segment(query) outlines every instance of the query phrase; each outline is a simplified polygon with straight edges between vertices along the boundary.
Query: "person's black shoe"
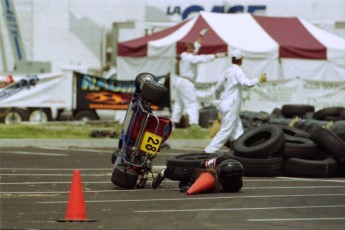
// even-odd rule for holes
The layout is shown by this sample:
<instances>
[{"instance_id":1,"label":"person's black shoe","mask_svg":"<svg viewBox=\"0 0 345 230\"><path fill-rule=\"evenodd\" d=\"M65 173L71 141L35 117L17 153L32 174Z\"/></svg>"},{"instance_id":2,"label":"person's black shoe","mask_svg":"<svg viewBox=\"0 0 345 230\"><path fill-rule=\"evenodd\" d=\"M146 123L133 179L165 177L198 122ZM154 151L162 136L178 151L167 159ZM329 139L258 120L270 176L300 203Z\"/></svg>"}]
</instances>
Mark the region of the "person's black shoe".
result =
<instances>
[{"instance_id":1,"label":"person's black shoe","mask_svg":"<svg viewBox=\"0 0 345 230\"><path fill-rule=\"evenodd\" d=\"M152 183L152 188L155 189L159 187L159 186L165 178L164 173L165 169L163 169L160 173L159 172L155 178L153 178Z\"/></svg>"}]
</instances>

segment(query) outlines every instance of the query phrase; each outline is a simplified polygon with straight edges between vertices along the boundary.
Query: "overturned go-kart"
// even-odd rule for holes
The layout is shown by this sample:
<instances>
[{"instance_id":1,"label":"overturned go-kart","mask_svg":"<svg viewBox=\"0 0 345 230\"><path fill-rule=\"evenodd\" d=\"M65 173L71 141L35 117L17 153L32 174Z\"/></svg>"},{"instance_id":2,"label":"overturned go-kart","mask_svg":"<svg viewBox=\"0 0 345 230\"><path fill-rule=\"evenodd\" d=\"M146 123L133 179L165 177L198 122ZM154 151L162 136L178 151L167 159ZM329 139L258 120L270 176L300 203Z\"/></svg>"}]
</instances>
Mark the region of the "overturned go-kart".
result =
<instances>
[{"instance_id":1,"label":"overturned go-kart","mask_svg":"<svg viewBox=\"0 0 345 230\"><path fill-rule=\"evenodd\" d=\"M135 80L135 90L133 94L123 123L118 145L111 158L113 165L113 170L111 180L115 185L128 189L139 188L144 188L148 177L149 173L153 174L152 169L153 165L152 160L156 157L161 145L167 140L170 135L172 128L172 122L167 118L157 116L152 112L153 105L158 105L162 103L168 95L168 90L162 85L157 82L157 77L149 73L139 73Z\"/></svg>"}]
</instances>

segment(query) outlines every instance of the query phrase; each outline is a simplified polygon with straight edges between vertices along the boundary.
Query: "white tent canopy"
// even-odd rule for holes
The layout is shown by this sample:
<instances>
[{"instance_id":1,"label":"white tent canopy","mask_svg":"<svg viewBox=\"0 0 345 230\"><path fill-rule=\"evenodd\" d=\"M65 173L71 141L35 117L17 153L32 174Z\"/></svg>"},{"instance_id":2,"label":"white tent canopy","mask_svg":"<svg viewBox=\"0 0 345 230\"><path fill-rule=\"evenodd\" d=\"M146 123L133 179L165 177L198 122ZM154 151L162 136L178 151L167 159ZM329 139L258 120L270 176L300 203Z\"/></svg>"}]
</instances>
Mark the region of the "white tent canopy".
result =
<instances>
[{"instance_id":1,"label":"white tent canopy","mask_svg":"<svg viewBox=\"0 0 345 230\"><path fill-rule=\"evenodd\" d=\"M245 56L243 68L248 77L254 77L265 71L271 80L283 80L299 78L307 80L328 81L338 82L345 81L345 39L334 35L320 29L308 22L300 18L292 17L287 18L275 17L256 16L249 14L229 14L202 12L197 15L182 22L172 27L154 34L136 39L119 43L118 48L117 66L119 79L127 80L132 79L140 72L150 72L156 75L163 75L174 71L176 58L183 50L185 44L196 40L199 33L203 28L209 28L210 33L205 37L203 45L199 52L201 54L207 54L226 51L230 54L233 49L237 48L242 50ZM229 58L223 58L210 63L200 65L197 81L202 82L215 82L230 63Z\"/></svg>"}]
</instances>

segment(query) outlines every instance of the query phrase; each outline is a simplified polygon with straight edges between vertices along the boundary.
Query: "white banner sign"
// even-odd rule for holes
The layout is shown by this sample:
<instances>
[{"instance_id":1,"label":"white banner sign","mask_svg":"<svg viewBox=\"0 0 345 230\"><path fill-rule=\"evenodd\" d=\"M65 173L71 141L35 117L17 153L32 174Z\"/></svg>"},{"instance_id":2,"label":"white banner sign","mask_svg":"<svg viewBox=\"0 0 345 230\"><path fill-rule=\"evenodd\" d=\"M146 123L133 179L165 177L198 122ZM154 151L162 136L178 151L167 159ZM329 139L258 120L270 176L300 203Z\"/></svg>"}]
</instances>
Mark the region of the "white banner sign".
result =
<instances>
[{"instance_id":1,"label":"white banner sign","mask_svg":"<svg viewBox=\"0 0 345 230\"><path fill-rule=\"evenodd\" d=\"M280 108L285 104L311 105L315 107L315 111L325 108L338 106L345 107L345 82L329 82L313 81L298 79L292 79L294 80L276 81L270 81L263 84L248 88L245 88L243 92L242 111L251 111L258 112L262 111L270 113L276 108ZM208 101L210 103L213 98L210 94L209 87L207 88L198 87L198 98L203 102Z\"/></svg>"},{"instance_id":2,"label":"white banner sign","mask_svg":"<svg viewBox=\"0 0 345 230\"><path fill-rule=\"evenodd\" d=\"M20 76L13 77L14 81L5 87L0 89L0 107L58 107L62 108L71 107L72 99L72 77L61 73L51 73L49 74L33 74L33 75L18 77Z\"/></svg>"}]
</instances>

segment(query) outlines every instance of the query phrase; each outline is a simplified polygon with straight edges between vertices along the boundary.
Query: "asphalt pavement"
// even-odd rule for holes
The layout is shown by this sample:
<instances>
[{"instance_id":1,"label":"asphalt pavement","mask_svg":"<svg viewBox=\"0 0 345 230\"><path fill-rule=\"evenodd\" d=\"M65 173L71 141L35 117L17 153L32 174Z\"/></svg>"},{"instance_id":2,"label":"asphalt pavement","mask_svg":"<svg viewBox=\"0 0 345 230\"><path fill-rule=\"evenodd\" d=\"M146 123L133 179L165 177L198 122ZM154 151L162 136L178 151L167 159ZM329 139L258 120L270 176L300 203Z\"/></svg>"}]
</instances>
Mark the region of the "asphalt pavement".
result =
<instances>
[{"instance_id":1,"label":"asphalt pavement","mask_svg":"<svg viewBox=\"0 0 345 230\"><path fill-rule=\"evenodd\" d=\"M71 148L115 148L118 144L118 139L103 139L96 138L92 139L0 139L0 148L3 147L48 147ZM168 140L166 143L173 149L190 149L203 150L211 140L203 139L180 139L176 140Z\"/></svg>"},{"instance_id":2,"label":"asphalt pavement","mask_svg":"<svg viewBox=\"0 0 345 230\"><path fill-rule=\"evenodd\" d=\"M345 178L311 178L275 177L243 177L243 188L237 193L211 193L188 195L179 191L178 181L166 180L156 189L151 189L151 176L144 189L137 189L127 190L114 185L110 182L112 167L110 157L114 147L115 140L97 140L93 141L58 140L43 141L13 140L8 142L1 140L0 153L0 229L147 229L186 229L190 230L199 229L208 230L212 229L269 230L284 229L323 230L344 230L345 222ZM66 217L73 172L77 169L80 171L87 218L96 221L92 222L57 222ZM169 142L172 148L162 150L154 160L154 166L164 166L168 157L184 153L197 152L205 145L201 142L197 149L181 149L175 148L175 142ZM176 145L185 146L181 141ZM5 144L13 146L4 147Z\"/></svg>"}]
</instances>

